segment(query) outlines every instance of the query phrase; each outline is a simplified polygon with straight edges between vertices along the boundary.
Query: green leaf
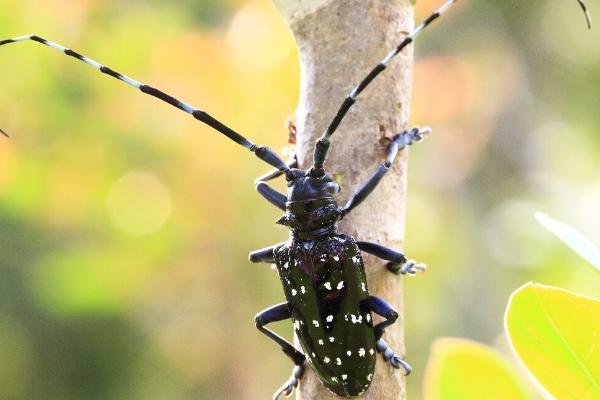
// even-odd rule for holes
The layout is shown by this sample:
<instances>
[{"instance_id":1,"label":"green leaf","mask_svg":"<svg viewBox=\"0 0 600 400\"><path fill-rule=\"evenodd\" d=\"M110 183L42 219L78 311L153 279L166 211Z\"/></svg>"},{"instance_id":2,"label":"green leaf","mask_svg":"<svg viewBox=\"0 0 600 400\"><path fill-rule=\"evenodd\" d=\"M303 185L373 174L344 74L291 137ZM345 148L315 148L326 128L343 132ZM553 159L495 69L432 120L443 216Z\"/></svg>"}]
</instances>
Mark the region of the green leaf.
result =
<instances>
[{"instance_id":1,"label":"green leaf","mask_svg":"<svg viewBox=\"0 0 600 400\"><path fill-rule=\"evenodd\" d=\"M532 399L527 392L509 364L501 355L491 348L478 343L462 339L448 338L437 339L432 348L432 352L427 366L424 384L424 399L429 400L510 400Z\"/></svg>"},{"instance_id":2,"label":"green leaf","mask_svg":"<svg viewBox=\"0 0 600 400\"><path fill-rule=\"evenodd\" d=\"M533 380L554 397L561 400L600 400L600 302L595 300L560 289L529 283L515 292L510 299L505 316L505 330L515 353L529 371Z\"/></svg>"},{"instance_id":3,"label":"green leaf","mask_svg":"<svg viewBox=\"0 0 600 400\"><path fill-rule=\"evenodd\" d=\"M581 233L572 227L564 223L554 219L538 211L535 216L539 223L555 235L580 256L600 270L600 249L586 237Z\"/></svg>"}]
</instances>

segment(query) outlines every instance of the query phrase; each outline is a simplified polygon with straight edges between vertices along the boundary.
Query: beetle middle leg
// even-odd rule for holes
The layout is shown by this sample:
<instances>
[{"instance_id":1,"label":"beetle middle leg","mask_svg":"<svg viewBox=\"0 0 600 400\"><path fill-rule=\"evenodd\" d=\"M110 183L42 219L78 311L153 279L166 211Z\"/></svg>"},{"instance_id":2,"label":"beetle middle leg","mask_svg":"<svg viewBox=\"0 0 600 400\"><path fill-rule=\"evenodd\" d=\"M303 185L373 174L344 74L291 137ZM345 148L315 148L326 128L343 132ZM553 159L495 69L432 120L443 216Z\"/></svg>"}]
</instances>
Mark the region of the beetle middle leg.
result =
<instances>
[{"instance_id":1,"label":"beetle middle leg","mask_svg":"<svg viewBox=\"0 0 600 400\"><path fill-rule=\"evenodd\" d=\"M291 344L281 337L265 327L267 324L284 320L291 318L291 309L287 302L272 307L265 310L256 315L255 319L256 327L263 333L278 344L282 350L295 364L292 375L288 381L274 394L274 399L279 399L281 395L289 396L297 385L303 375L306 363L306 357Z\"/></svg>"},{"instance_id":2,"label":"beetle middle leg","mask_svg":"<svg viewBox=\"0 0 600 400\"><path fill-rule=\"evenodd\" d=\"M367 301L367 303L369 310L382 317L386 319L385 320L374 326L375 338L377 341L377 351L382 354L385 361L389 362L391 366L397 369L401 367L406 371L406 376L412 372L412 367L401 357L394 352L381 337L387 327L395 323L398 318L398 314L396 310L384 300L375 296L370 296Z\"/></svg>"},{"instance_id":3,"label":"beetle middle leg","mask_svg":"<svg viewBox=\"0 0 600 400\"><path fill-rule=\"evenodd\" d=\"M412 260L408 260L404 254L393 249L383 246L379 244L370 242L358 241L357 244L360 250L373 255L387 261L386 268L393 273L406 275L407 274L414 275L417 271L426 271L426 266L423 264L418 264Z\"/></svg>"},{"instance_id":4,"label":"beetle middle leg","mask_svg":"<svg viewBox=\"0 0 600 400\"><path fill-rule=\"evenodd\" d=\"M266 248L253 251L249 254L249 258L250 262L255 263L266 263L275 264L275 257L274 253L276 249L285 243L281 243Z\"/></svg>"}]
</instances>

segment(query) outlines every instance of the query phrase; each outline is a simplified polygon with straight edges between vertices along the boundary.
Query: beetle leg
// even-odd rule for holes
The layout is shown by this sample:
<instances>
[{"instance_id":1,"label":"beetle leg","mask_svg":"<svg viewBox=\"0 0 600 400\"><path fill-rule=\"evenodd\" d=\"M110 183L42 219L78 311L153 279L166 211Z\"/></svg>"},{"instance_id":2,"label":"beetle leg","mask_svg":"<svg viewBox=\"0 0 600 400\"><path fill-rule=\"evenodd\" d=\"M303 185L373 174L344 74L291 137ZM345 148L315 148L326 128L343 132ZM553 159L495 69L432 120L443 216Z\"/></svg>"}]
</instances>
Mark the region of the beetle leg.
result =
<instances>
[{"instance_id":1,"label":"beetle leg","mask_svg":"<svg viewBox=\"0 0 600 400\"><path fill-rule=\"evenodd\" d=\"M275 400L279 399L282 394L289 396L297 385L304 372L306 357L291 344L281 337L265 327L267 324L284 320L291 318L291 310L288 303L283 303L267 309L257 314L255 318L256 327L279 345L284 353L294 362L295 366L291 377L274 395Z\"/></svg>"},{"instance_id":2,"label":"beetle leg","mask_svg":"<svg viewBox=\"0 0 600 400\"><path fill-rule=\"evenodd\" d=\"M289 397L297 386L304 373L305 368L305 364L301 364L303 365L298 365L294 367L292 374L290 378L273 396L273 400L279 400L283 394L287 397Z\"/></svg>"},{"instance_id":3,"label":"beetle leg","mask_svg":"<svg viewBox=\"0 0 600 400\"><path fill-rule=\"evenodd\" d=\"M288 303L283 303L267 309L257 314L255 318L256 327L280 346L285 354L293 361L295 365L302 365L306 360L305 356L292 345L280 336L265 327L267 324L284 320L291 318L291 311Z\"/></svg>"},{"instance_id":4,"label":"beetle leg","mask_svg":"<svg viewBox=\"0 0 600 400\"><path fill-rule=\"evenodd\" d=\"M277 169L274 169L256 179L255 182L266 182L277 178L284 174L283 173L283 172ZM290 169L299 167L298 166L298 162L297 157L298 156L294 155L293 159L294 160L287 164Z\"/></svg>"},{"instance_id":5,"label":"beetle leg","mask_svg":"<svg viewBox=\"0 0 600 400\"><path fill-rule=\"evenodd\" d=\"M283 174L283 172L277 169L275 169L261 176L255 180L255 187L259 194L272 204L285 212L287 198L285 195L277 191L267 184L266 182L277 178ZM288 164L288 168L296 168L298 164L296 156L294 160Z\"/></svg>"},{"instance_id":6,"label":"beetle leg","mask_svg":"<svg viewBox=\"0 0 600 400\"><path fill-rule=\"evenodd\" d=\"M425 271L426 267L425 264L419 264L412 260L408 260L404 254L393 249L371 242L358 241L357 244L360 250L373 255L387 261L386 268L393 273L407 275L405 274L413 275L420 271Z\"/></svg>"},{"instance_id":7,"label":"beetle leg","mask_svg":"<svg viewBox=\"0 0 600 400\"><path fill-rule=\"evenodd\" d=\"M283 243L282 243L262 249L253 251L250 253L249 258L250 262L257 263L271 263L271 264L275 263L274 253L275 249L282 245Z\"/></svg>"},{"instance_id":8,"label":"beetle leg","mask_svg":"<svg viewBox=\"0 0 600 400\"><path fill-rule=\"evenodd\" d=\"M405 375L409 375L412 371L412 367L401 357L394 352L387 344L383 339L379 339L377 343L377 351L381 353L383 357L393 368L398 369L401 367L405 370Z\"/></svg>"},{"instance_id":9,"label":"beetle leg","mask_svg":"<svg viewBox=\"0 0 600 400\"><path fill-rule=\"evenodd\" d=\"M277 191L270 186L266 183L261 181L257 181L255 187L258 193L262 196L269 202L274 205L281 210L285 212L287 198L285 195Z\"/></svg>"},{"instance_id":10,"label":"beetle leg","mask_svg":"<svg viewBox=\"0 0 600 400\"><path fill-rule=\"evenodd\" d=\"M374 296L369 296L367 303L369 310L382 317L386 319L385 320L374 326L375 335L375 339L378 340L381 338L386 328L391 325L395 323L398 318L398 314L395 309L384 300L378 297Z\"/></svg>"},{"instance_id":11,"label":"beetle leg","mask_svg":"<svg viewBox=\"0 0 600 400\"><path fill-rule=\"evenodd\" d=\"M395 136L389 144L387 151L386 161L378 167L375 171L351 196L343 208L343 214L346 215L365 200L377 186L381 180L388 171L395 160L399 151L416 142L420 142L423 138L431 132L431 128L425 128L421 130L417 128L413 128L412 130L404 132Z\"/></svg>"},{"instance_id":12,"label":"beetle leg","mask_svg":"<svg viewBox=\"0 0 600 400\"><path fill-rule=\"evenodd\" d=\"M405 375L412 373L412 367L401 357L393 351L381 337L383 334L386 328L396 322L398 315L395 309L384 300L375 296L370 296L367 303L370 310L376 314L385 318L386 320L374 326L375 336L377 343L377 351L382 354L385 361L389 362L392 367L398 369L401 367L406 371Z\"/></svg>"}]
</instances>

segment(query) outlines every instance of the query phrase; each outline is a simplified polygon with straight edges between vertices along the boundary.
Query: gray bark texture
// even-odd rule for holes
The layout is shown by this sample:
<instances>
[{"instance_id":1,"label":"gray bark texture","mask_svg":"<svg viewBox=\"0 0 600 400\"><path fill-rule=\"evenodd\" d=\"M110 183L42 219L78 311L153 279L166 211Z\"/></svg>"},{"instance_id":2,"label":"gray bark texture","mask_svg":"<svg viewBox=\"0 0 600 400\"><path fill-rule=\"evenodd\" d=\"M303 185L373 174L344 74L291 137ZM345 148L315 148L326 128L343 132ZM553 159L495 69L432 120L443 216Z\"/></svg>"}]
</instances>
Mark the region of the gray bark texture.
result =
<instances>
[{"instance_id":1,"label":"gray bark texture","mask_svg":"<svg viewBox=\"0 0 600 400\"><path fill-rule=\"evenodd\" d=\"M301 98L296 114L298 132L297 151L301 169L311 166L314 143L327 127L344 98L361 79L413 29L413 9L411 0L273 0L292 30L301 57ZM410 110L412 67L412 46L409 46L361 96L333 137L329 157L325 165L327 171L337 177L343 188L340 201L344 203L354 189L371 174L385 158L386 140L406 128ZM407 152L403 150L390 171L370 197L341 222L340 230L360 240L373 241L401 250L404 238ZM405 355L402 278L386 271L384 263L369 256L365 256L370 293L383 298L393 305L400 314L399 321L387 330L384 337L390 346L400 355ZM402 400L406 398L405 379L401 370L394 370L378 356L375 376L372 385L362 398L382 400ZM324 388L309 367L297 390L297 398L303 400L325 400L339 398Z\"/></svg>"}]
</instances>

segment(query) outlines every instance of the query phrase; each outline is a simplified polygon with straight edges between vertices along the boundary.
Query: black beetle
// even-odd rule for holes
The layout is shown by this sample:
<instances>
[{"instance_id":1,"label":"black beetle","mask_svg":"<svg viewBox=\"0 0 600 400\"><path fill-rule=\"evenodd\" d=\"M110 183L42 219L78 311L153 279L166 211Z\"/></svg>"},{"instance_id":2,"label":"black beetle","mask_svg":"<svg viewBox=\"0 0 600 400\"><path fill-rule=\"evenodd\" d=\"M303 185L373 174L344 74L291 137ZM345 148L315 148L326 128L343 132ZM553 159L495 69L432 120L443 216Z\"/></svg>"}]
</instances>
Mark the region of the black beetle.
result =
<instances>
[{"instance_id":1,"label":"black beetle","mask_svg":"<svg viewBox=\"0 0 600 400\"><path fill-rule=\"evenodd\" d=\"M340 219L363 201L376 186L392 164L399 150L421 139L429 130L412 129L396 136L389 145L387 159L365 183L353 194L344 207L338 207L333 196L341 189L330 175L316 171L314 167L306 171L292 167L286 174L288 185L287 197L271 189L265 182L282 174L278 170L257 180L257 189L267 199L286 212L277 222L290 229L290 241L250 253L250 261L275 263L282 283L287 302L272 307L258 314L255 319L258 329L275 341L294 362L296 367L289 381L275 394L276 399L282 394L289 395L302 376L307 360L327 388L340 396L357 396L369 387L374 372L376 351L381 352L394 368L403 367L408 374L412 369L403 359L392 351L381 338L385 328L396 321L398 313L381 298L369 295L365 271L361 255L361 250L387 260L389 271L405 274L423 270L425 266L406 259L403 254L375 243L357 242L350 236L338 233L336 227ZM304 354L297 350L289 343L265 327L265 324L292 318ZM371 312L383 316L386 320L374 326Z\"/></svg>"},{"instance_id":2,"label":"black beetle","mask_svg":"<svg viewBox=\"0 0 600 400\"><path fill-rule=\"evenodd\" d=\"M369 295L361 251L369 253L388 261L387 268L394 273L412 274L425 269L424 265L407 260L403 254L375 243L355 241L352 237L337 233L336 228L338 222L371 193L389 169L399 150L421 139L429 130L412 129L397 135L390 141L386 160L351 197L345 207L338 207L333 197L340 189L324 168L331 137L361 93L418 34L458 0L448 0L425 20L378 64L345 99L326 131L316 143L312 167L305 171L297 168L297 162L287 165L268 147L257 145L210 115L156 88L140 83L73 50L35 35L22 36L0 41L0 46L30 40L46 45L87 64L106 74L188 113L252 152L276 170L258 179L256 188L261 195L286 213L278 222L290 229L290 238L288 242L250 253L250 261L275 263L283 286L287 302L268 309L256 315L256 324L259 330L275 341L296 365L291 377L274 396L277 400L282 394L289 395L297 385L303 373L307 360L326 387L340 396L360 395L369 387L374 371L376 351L395 368L404 368L407 374L412 369L401 357L393 352L381 338L386 327L394 323L398 317L396 311L382 299ZM265 327L266 324L291 318L304 353ZM272 189L265 182L285 174L289 189L286 196ZM384 321L374 326L371 313L384 317ZM590 27L590 16L582 0L577 0L584 12ZM0 134L7 136L0 128Z\"/></svg>"}]
</instances>

